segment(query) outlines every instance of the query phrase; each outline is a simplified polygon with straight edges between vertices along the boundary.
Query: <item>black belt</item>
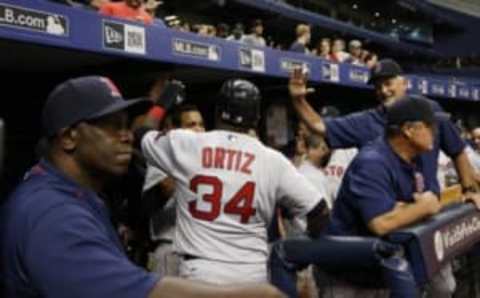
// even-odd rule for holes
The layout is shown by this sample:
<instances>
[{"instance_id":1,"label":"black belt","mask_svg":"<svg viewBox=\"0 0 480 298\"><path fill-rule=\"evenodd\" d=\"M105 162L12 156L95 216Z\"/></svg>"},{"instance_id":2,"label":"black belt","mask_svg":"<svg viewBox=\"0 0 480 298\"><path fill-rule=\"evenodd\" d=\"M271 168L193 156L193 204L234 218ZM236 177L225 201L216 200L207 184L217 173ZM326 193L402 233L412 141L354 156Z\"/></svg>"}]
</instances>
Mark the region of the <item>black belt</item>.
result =
<instances>
[{"instance_id":1,"label":"black belt","mask_svg":"<svg viewBox=\"0 0 480 298\"><path fill-rule=\"evenodd\" d=\"M173 241L168 239L159 239L157 240L152 240L151 243L155 246L157 246L161 244L173 244Z\"/></svg>"},{"instance_id":2,"label":"black belt","mask_svg":"<svg viewBox=\"0 0 480 298\"><path fill-rule=\"evenodd\" d=\"M200 257L188 254L179 254L179 257L186 261L191 260L200 259Z\"/></svg>"}]
</instances>

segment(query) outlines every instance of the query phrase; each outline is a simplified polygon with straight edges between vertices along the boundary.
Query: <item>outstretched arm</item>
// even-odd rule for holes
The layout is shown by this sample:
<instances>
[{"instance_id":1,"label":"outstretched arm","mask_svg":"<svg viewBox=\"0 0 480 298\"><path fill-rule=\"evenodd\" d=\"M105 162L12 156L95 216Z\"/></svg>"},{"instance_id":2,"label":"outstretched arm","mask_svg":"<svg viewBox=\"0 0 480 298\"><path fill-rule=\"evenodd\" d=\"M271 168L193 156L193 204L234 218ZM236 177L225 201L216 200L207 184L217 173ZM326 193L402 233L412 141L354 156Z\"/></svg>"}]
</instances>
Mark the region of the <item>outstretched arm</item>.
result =
<instances>
[{"instance_id":1,"label":"outstretched arm","mask_svg":"<svg viewBox=\"0 0 480 298\"><path fill-rule=\"evenodd\" d=\"M319 134L323 136L326 132L326 127L324 122L322 118L312 107L308 102L306 98L308 94L313 92L313 89L307 89L307 74L299 68L293 70L289 83L289 90L293 105L296 111L299 116L306 124L312 132Z\"/></svg>"}]
</instances>

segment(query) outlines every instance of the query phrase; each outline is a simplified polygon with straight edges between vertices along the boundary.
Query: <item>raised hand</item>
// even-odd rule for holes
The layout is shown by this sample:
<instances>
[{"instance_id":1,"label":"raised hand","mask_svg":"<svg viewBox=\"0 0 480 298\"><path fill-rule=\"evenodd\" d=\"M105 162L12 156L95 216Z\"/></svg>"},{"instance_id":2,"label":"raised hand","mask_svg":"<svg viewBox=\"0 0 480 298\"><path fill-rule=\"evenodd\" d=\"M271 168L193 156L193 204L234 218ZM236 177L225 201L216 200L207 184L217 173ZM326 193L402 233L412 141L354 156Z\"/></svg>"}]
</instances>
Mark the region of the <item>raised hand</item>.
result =
<instances>
[{"instance_id":1,"label":"raised hand","mask_svg":"<svg viewBox=\"0 0 480 298\"><path fill-rule=\"evenodd\" d=\"M289 87L290 96L293 98L304 97L310 93L311 93L315 92L313 88L307 88L308 73L301 68L295 68L290 76Z\"/></svg>"}]
</instances>

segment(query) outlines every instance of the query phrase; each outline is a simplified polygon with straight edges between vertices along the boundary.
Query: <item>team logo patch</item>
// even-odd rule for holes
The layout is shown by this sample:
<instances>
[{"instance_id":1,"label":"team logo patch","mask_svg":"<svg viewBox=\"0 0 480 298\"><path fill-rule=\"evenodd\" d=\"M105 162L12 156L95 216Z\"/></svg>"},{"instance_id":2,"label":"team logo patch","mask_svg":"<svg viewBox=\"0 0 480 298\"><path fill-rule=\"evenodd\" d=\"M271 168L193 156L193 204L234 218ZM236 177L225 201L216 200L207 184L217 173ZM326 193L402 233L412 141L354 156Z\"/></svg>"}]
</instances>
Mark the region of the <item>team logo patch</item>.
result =
<instances>
[{"instance_id":1,"label":"team logo patch","mask_svg":"<svg viewBox=\"0 0 480 298\"><path fill-rule=\"evenodd\" d=\"M122 96L119 90L115 84L108 78L104 77L103 76L100 80L104 83L106 84L110 91L112 96L116 97L120 97Z\"/></svg>"}]
</instances>

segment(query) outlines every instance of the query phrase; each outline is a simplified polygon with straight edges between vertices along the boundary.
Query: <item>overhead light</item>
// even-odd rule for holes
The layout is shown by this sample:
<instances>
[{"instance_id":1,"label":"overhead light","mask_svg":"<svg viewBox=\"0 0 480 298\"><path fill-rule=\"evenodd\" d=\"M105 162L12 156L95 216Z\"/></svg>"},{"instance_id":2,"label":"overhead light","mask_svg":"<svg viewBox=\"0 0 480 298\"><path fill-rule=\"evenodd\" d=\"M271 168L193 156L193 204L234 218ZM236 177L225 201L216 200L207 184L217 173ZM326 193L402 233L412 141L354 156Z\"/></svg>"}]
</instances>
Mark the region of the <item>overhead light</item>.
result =
<instances>
[{"instance_id":1,"label":"overhead light","mask_svg":"<svg viewBox=\"0 0 480 298\"><path fill-rule=\"evenodd\" d=\"M380 17L380 13L379 12L375 12L374 15L376 17Z\"/></svg>"},{"instance_id":2,"label":"overhead light","mask_svg":"<svg viewBox=\"0 0 480 298\"><path fill-rule=\"evenodd\" d=\"M170 21L174 20L178 18L176 15L171 15L167 16L164 18L166 21Z\"/></svg>"},{"instance_id":3,"label":"overhead light","mask_svg":"<svg viewBox=\"0 0 480 298\"><path fill-rule=\"evenodd\" d=\"M356 3L352 5L352 7L354 10L358 9L358 5Z\"/></svg>"},{"instance_id":4,"label":"overhead light","mask_svg":"<svg viewBox=\"0 0 480 298\"><path fill-rule=\"evenodd\" d=\"M396 24L397 22L397 20L395 19L393 19L391 20L392 24Z\"/></svg>"}]
</instances>

